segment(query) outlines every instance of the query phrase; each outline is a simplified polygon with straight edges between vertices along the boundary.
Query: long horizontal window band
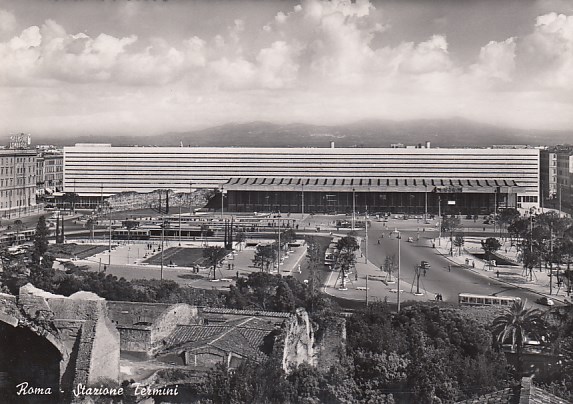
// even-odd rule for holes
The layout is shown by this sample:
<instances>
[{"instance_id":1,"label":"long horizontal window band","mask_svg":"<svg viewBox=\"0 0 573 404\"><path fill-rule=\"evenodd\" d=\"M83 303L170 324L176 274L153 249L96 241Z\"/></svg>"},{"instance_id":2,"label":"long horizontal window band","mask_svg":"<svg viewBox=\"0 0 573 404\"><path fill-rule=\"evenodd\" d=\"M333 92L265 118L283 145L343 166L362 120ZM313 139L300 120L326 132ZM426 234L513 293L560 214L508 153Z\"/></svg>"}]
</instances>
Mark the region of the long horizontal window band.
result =
<instances>
[{"instance_id":1,"label":"long horizontal window band","mask_svg":"<svg viewBox=\"0 0 573 404\"><path fill-rule=\"evenodd\" d=\"M137 167L141 169L177 169L181 170L196 169L229 169L234 168L238 169L251 168L261 165L262 167L275 168L288 168L295 169L318 168L322 169L327 168L343 168L356 170L361 168L402 170L407 169L444 169L448 168L455 169L486 169L490 170L501 169L505 170L528 169L533 171L537 171L537 165L531 165L489 165L477 164L473 165L465 164L454 165L447 167L443 165L414 164L402 165L389 165L369 163L346 164L323 164L319 163L311 164L294 163L290 164L281 164L275 163L262 165L262 163L229 164L225 163L216 164L212 162L204 164L197 162L186 164L159 164L151 163L125 164L115 165L98 162L90 165L88 169L82 169L91 171L98 169L133 169ZM81 163L71 164L66 166L66 171L83 168Z\"/></svg>"},{"instance_id":2,"label":"long horizontal window band","mask_svg":"<svg viewBox=\"0 0 573 404\"><path fill-rule=\"evenodd\" d=\"M249 164L250 163L273 164L317 164L321 163L328 164L352 164L356 163L369 164L403 165L418 164L450 165L467 164L473 165L478 164L490 165L494 164L505 165L538 165L537 158L527 159L522 158L516 159L422 159L414 157L398 159L374 158L372 155L367 158L326 158L322 156L318 156L311 158L292 158L286 159L276 158L263 159L244 157L240 159L220 158L174 158L160 159L155 156L150 156L146 158L131 158L127 156L123 158L99 158L89 157L73 159L66 159L66 166L70 164L79 164L87 162L120 165L135 163L171 164L210 163Z\"/></svg>"},{"instance_id":3,"label":"long horizontal window band","mask_svg":"<svg viewBox=\"0 0 573 404\"><path fill-rule=\"evenodd\" d=\"M222 148L209 150L208 147L197 149L176 148L177 152L167 151L168 147L149 148L145 149L132 147L120 148L113 147L102 150L81 149L70 147L64 147L64 155L105 155L160 156L180 157L185 156L199 157L206 156L243 156L247 155L256 156L291 156L302 157L315 155L320 156L350 156L363 157L381 156L396 157L412 155L422 157L463 157L486 156L492 157L499 156L539 156L539 150L523 151L528 149L504 149L500 152L493 149L472 149L467 151L463 149L414 149L344 148L333 149L321 148L314 148L303 149L289 148L263 149L259 151L255 148Z\"/></svg>"}]
</instances>

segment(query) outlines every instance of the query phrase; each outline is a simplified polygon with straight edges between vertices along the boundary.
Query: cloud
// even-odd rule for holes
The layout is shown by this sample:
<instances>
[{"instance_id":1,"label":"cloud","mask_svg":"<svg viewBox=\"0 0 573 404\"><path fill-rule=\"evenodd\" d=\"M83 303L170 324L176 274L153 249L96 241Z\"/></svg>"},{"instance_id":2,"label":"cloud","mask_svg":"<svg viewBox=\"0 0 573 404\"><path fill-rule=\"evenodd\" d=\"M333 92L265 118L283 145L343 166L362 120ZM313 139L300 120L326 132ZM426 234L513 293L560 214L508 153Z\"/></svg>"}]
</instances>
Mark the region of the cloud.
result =
<instances>
[{"instance_id":1,"label":"cloud","mask_svg":"<svg viewBox=\"0 0 573 404\"><path fill-rule=\"evenodd\" d=\"M555 13L548 13L537 18L533 33L524 38L523 45L518 54L518 62L522 64L521 69L524 75L532 77L537 85L543 87L573 90L573 17Z\"/></svg>"},{"instance_id":2,"label":"cloud","mask_svg":"<svg viewBox=\"0 0 573 404\"><path fill-rule=\"evenodd\" d=\"M274 89L280 88L291 87L295 83L299 67L295 60L297 52L297 50L293 49L283 41L276 41L268 48L262 49L257 56L259 81L262 87Z\"/></svg>"},{"instance_id":3,"label":"cloud","mask_svg":"<svg viewBox=\"0 0 573 404\"><path fill-rule=\"evenodd\" d=\"M76 111L81 101L90 98L90 123L105 118L125 119L132 126L151 118L129 111L130 104L151 115L154 109L177 117L181 126L192 124L199 115L213 124L217 120L280 119L327 123L370 117L397 119L443 117L458 115L474 118L481 116L502 121L540 125L544 118L523 117L522 111L533 114L524 104L535 105L540 114L547 116L570 112L573 104L569 95L573 87L573 16L547 12L531 22L530 32L526 35L487 39L468 50L463 58L459 56L459 38L447 36L448 22L430 24L433 30L402 41L392 31L397 24L366 0L303 0L300 5L256 19L246 14L217 16L218 25L204 31L186 31L184 36L165 31L164 37L148 37L140 31L74 31L61 21L48 19L18 31L12 13L0 12L0 57L0 86L15 90L9 94L39 94L33 98L36 109L47 103L53 109ZM142 10L127 6L122 9L136 19ZM117 114L105 113L110 108L119 109ZM572 119L563 117L559 121L564 125ZM160 128L159 118L153 118Z\"/></svg>"},{"instance_id":4,"label":"cloud","mask_svg":"<svg viewBox=\"0 0 573 404\"><path fill-rule=\"evenodd\" d=\"M5 32L12 32L16 27L16 19L13 13L10 12L6 10L0 9L0 33Z\"/></svg>"},{"instance_id":5,"label":"cloud","mask_svg":"<svg viewBox=\"0 0 573 404\"><path fill-rule=\"evenodd\" d=\"M516 45L515 38L509 38L504 41L499 42L491 41L486 45L481 48L478 62L470 67L471 72L476 76L480 78L492 79L498 79L502 81L511 81L515 68L515 59Z\"/></svg>"}]
</instances>

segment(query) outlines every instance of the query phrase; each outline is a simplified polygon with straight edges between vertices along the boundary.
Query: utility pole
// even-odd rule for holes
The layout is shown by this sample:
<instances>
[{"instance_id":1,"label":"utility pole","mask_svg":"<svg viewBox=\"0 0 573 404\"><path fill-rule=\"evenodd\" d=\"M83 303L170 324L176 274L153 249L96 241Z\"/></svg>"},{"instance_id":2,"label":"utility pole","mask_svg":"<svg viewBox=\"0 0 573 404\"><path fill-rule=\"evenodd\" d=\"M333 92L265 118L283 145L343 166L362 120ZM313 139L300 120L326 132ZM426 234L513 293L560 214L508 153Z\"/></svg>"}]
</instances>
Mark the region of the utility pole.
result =
<instances>
[{"instance_id":1,"label":"utility pole","mask_svg":"<svg viewBox=\"0 0 573 404\"><path fill-rule=\"evenodd\" d=\"M561 194L563 191L563 184L557 184L557 186L559 189L559 219L561 219Z\"/></svg>"},{"instance_id":2,"label":"utility pole","mask_svg":"<svg viewBox=\"0 0 573 404\"><path fill-rule=\"evenodd\" d=\"M353 187L352 192L352 221L351 230L355 230L355 194L355 190Z\"/></svg>"},{"instance_id":3,"label":"utility pole","mask_svg":"<svg viewBox=\"0 0 573 404\"><path fill-rule=\"evenodd\" d=\"M112 232L111 221L112 223L111 212L112 209L110 205L109 208L109 250L108 261L108 265L111 265L111 248Z\"/></svg>"},{"instance_id":4,"label":"utility pole","mask_svg":"<svg viewBox=\"0 0 573 404\"><path fill-rule=\"evenodd\" d=\"M496 231L497 213L497 190L498 189L494 190L494 218L493 222L494 222L493 232L495 235Z\"/></svg>"},{"instance_id":5,"label":"utility pole","mask_svg":"<svg viewBox=\"0 0 573 404\"><path fill-rule=\"evenodd\" d=\"M438 195L438 206L439 224L439 235L438 242L441 247L442 224L441 205L441 195Z\"/></svg>"},{"instance_id":6,"label":"utility pole","mask_svg":"<svg viewBox=\"0 0 573 404\"><path fill-rule=\"evenodd\" d=\"M301 186L302 188L302 193L301 195L302 199L301 203L302 203L301 209L302 207L301 219L305 218L304 217L304 184L303 182Z\"/></svg>"},{"instance_id":7,"label":"utility pole","mask_svg":"<svg viewBox=\"0 0 573 404\"><path fill-rule=\"evenodd\" d=\"M427 191L427 185L425 185L425 208L424 221L424 225L427 221L428 213L428 208Z\"/></svg>"},{"instance_id":8,"label":"utility pole","mask_svg":"<svg viewBox=\"0 0 573 404\"><path fill-rule=\"evenodd\" d=\"M367 215L365 212L365 249L364 247L365 262L367 265L368 261L368 224Z\"/></svg>"},{"instance_id":9,"label":"utility pole","mask_svg":"<svg viewBox=\"0 0 573 404\"><path fill-rule=\"evenodd\" d=\"M366 278L366 306L368 306L369 302L368 286L369 276L367 273Z\"/></svg>"},{"instance_id":10,"label":"utility pole","mask_svg":"<svg viewBox=\"0 0 573 404\"><path fill-rule=\"evenodd\" d=\"M550 247L549 264L549 268L550 286L549 295L552 295L553 280L552 271L553 250L553 230L551 225L550 230Z\"/></svg>"},{"instance_id":11,"label":"utility pole","mask_svg":"<svg viewBox=\"0 0 573 404\"><path fill-rule=\"evenodd\" d=\"M420 265L417 265L415 269L416 271L416 278L417 282L416 295L421 295L419 287L420 271L421 270Z\"/></svg>"},{"instance_id":12,"label":"utility pole","mask_svg":"<svg viewBox=\"0 0 573 404\"><path fill-rule=\"evenodd\" d=\"M165 221L163 215L161 218L162 222L161 227L161 253L160 280L163 280L163 276L164 256L164 239Z\"/></svg>"},{"instance_id":13,"label":"utility pole","mask_svg":"<svg viewBox=\"0 0 573 404\"><path fill-rule=\"evenodd\" d=\"M221 185L221 219L223 219L224 211L224 187L225 186Z\"/></svg>"},{"instance_id":14,"label":"utility pole","mask_svg":"<svg viewBox=\"0 0 573 404\"><path fill-rule=\"evenodd\" d=\"M189 195L189 212L191 218L193 212L192 211L192 183L190 180Z\"/></svg>"},{"instance_id":15,"label":"utility pole","mask_svg":"<svg viewBox=\"0 0 573 404\"><path fill-rule=\"evenodd\" d=\"M398 265L397 286L397 312L400 312L400 284L401 264L401 235L400 231L397 231L398 235Z\"/></svg>"},{"instance_id":16,"label":"utility pole","mask_svg":"<svg viewBox=\"0 0 573 404\"><path fill-rule=\"evenodd\" d=\"M280 273L281 254L281 243L280 239L281 233L281 226L280 228L281 219L278 219L278 252L277 269L277 273L280 277L281 271Z\"/></svg>"},{"instance_id":17,"label":"utility pole","mask_svg":"<svg viewBox=\"0 0 573 404\"><path fill-rule=\"evenodd\" d=\"M179 246L181 246L181 236L182 238L181 229L181 202L179 205Z\"/></svg>"}]
</instances>

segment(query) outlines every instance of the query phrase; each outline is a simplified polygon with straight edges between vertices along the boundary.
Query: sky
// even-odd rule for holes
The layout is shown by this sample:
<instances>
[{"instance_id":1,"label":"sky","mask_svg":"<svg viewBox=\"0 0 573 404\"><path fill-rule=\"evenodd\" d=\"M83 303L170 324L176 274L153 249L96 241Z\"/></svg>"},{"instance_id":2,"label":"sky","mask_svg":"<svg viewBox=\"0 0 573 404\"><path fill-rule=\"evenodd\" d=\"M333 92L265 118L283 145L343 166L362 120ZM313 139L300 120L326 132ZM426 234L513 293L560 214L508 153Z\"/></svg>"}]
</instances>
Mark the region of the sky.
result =
<instances>
[{"instance_id":1,"label":"sky","mask_svg":"<svg viewBox=\"0 0 573 404\"><path fill-rule=\"evenodd\" d=\"M369 119L398 120L462 118L489 124L522 129L551 130L573 130L573 1L567 0L328 0L155 0L0 0L0 134L24 133L65 136L93 134L149 135L194 130L228 123L257 121L338 125Z\"/></svg>"}]
</instances>

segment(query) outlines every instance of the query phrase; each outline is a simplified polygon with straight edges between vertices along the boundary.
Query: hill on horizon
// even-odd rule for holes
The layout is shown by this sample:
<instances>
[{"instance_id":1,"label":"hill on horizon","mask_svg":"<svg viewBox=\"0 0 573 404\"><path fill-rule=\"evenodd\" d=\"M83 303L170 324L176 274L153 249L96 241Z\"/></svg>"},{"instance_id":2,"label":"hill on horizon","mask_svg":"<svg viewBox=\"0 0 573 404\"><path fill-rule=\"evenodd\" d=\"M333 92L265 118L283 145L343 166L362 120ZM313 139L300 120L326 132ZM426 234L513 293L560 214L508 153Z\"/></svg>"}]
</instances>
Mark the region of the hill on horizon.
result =
<instances>
[{"instance_id":1,"label":"hill on horizon","mask_svg":"<svg viewBox=\"0 0 573 404\"><path fill-rule=\"evenodd\" d=\"M50 138L46 136L33 136L34 144L45 143L61 146L79 143L110 143L115 146L137 145L186 146L273 147L329 147L331 141L335 142L335 147L388 147L393 143L402 143L406 145L414 145L430 141L433 147L445 147L449 146L462 147L484 147L494 145L552 145L570 142L571 133L567 131L552 131L526 130L494 126L458 118L439 120L393 121L385 120L366 120L344 125L316 125L296 123L288 124L278 124L267 122L230 123L201 130L181 132L172 132L155 136L101 135L78 136L73 139L65 138Z\"/></svg>"}]
</instances>

